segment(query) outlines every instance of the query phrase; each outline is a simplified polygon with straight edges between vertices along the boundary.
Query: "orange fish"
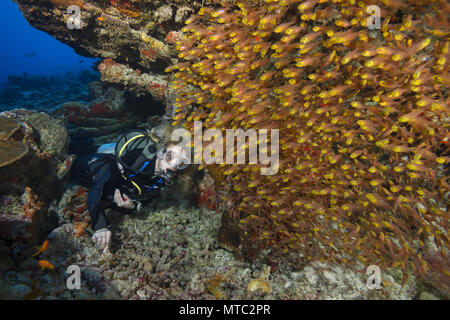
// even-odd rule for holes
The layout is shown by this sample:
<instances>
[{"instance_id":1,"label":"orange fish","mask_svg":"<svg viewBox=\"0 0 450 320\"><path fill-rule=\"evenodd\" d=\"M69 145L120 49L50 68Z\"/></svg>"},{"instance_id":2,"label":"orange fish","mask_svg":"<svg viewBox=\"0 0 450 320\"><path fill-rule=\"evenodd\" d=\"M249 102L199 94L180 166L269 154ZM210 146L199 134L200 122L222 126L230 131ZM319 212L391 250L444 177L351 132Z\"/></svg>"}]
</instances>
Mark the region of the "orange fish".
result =
<instances>
[{"instance_id":1,"label":"orange fish","mask_svg":"<svg viewBox=\"0 0 450 320\"><path fill-rule=\"evenodd\" d=\"M55 272L54 267L51 263L46 260L39 260L38 263L42 270L49 269Z\"/></svg>"},{"instance_id":2,"label":"orange fish","mask_svg":"<svg viewBox=\"0 0 450 320\"><path fill-rule=\"evenodd\" d=\"M32 257L36 256L45 251L48 247L48 240L45 240L42 245L41 247L36 247L37 251L32 255Z\"/></svg>"}]
</instances>

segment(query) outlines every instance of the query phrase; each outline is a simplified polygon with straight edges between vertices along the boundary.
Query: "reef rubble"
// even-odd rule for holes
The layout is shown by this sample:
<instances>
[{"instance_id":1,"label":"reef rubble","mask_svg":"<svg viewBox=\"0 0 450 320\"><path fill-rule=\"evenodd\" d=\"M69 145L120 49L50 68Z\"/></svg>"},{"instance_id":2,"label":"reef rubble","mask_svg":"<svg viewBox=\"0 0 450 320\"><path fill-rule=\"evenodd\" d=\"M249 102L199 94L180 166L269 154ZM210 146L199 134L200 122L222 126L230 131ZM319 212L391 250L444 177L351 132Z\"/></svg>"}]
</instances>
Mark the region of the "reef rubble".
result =
<instances>
[{"instance_id":1,"label":"reef rubble","mask_svg":"<svg viewBox=\"0 0 450 320\"><path fill-rule=\"evenodd\" d=\"M4 244L0 243L0 253L9 257L0 263L0 288L4 288L0 296L19 298L26 293L22 285L30 291L34 279L42 292L36 299L131 299L135 300L150 299L307 299L413 299L418 293L414 281L410 278L401 291L398 275L382 272L383 281L381 290L368 289L366 283L368 275L347 270L341 267L315 263L300 266L287 263L280 265L276 271L270 271L270 266L257 262L243 261L230 252L220 247L217 237L221 216L210 209L193 206L175 206L170 202L156 201L138 214L123 214L112 210L108 212L112 225L113 239L110 252L102 255L93 245L88 233L76 235L76 228L73 222L65 223L53 230L48 237L50 246L38 258L50 261L58 272L40 270L36 259L30 256L32 251L30 247L16 246L7 254ZM71 290L66 287L67 278L71 275L66 269L71 265L78 265L81 271L81 290ZM270 286L271 290L264 290L260 287L249 286L252 280L263 278ZM60 213L67 203L61 202L58 209ZM262 271L268 268L269 272L264 278ZM66 193L74 192L68 189Z\"/></svg>"}]
</instances>

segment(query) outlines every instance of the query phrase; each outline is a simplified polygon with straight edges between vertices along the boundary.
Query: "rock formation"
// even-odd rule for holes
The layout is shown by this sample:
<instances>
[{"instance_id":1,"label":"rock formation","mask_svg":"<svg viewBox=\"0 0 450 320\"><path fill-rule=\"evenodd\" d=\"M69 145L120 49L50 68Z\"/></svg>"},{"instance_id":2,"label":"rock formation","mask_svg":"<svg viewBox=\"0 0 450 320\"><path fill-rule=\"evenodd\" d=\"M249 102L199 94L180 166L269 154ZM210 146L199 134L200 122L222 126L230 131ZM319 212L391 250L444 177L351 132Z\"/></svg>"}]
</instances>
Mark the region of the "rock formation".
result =
<instances>
[{"instance_id":1,"label":"rock formation","mask_svg":"<svg viewBox=\"0 0 450 320\"><path fill-rule=\"evenodd\" d=\"M120 84L139 95L150 93L156 99L160 101L167 98L168 78L164 72L165 68L174 63L176 56L175 43L181 34L179 31L187 18L203 4L207 4L210 1L195 1L173 0L158 1L144 0L38 0L18 0L20 9L27 20L32 26L49 34L58 40L72 47L79 54L89 57L98 57L106 59L100 66L103 81Z\"/></svg>"}]
</instances>

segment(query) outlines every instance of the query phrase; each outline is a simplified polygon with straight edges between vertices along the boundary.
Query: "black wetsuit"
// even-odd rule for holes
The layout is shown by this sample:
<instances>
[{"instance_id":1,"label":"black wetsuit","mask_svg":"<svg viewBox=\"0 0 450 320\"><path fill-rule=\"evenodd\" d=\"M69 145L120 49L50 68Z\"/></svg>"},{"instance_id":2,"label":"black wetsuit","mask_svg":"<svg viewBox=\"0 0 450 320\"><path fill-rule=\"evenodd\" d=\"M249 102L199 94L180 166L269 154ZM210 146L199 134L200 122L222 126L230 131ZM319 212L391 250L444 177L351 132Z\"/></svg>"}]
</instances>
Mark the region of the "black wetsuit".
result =
<instances>
[{"instance_id":1,"label":"black wetsuit","mask_svg":"<svg viewBox=\"0 0 450 320\"><path fill-rule=\"evenodd\" d=\"M160 188L165 185L166 181L162 178L155 175L148 175L150 173L154 173L156 157L149 162L145 171L147 176L141 175L128 174L122 175L118 168L115 156L111 154L100 153L78 157L74 163L71 170L71 180L90 189L88 197L88 208L91 220L91 224L94 232L100 229L109 227L109 223L104 211L107 206L115 205L114 198L115 189L119 189L122 195L127 194L135 204L135 209L139 204L144 204L158 196L160 192ZM122 158L126 161L132 163L141 153L142 149L137 149L130 152ZM140 188L136 188L136 183ZM131 176L133 181L131 183Z\"/></svg>"}]
</instances>

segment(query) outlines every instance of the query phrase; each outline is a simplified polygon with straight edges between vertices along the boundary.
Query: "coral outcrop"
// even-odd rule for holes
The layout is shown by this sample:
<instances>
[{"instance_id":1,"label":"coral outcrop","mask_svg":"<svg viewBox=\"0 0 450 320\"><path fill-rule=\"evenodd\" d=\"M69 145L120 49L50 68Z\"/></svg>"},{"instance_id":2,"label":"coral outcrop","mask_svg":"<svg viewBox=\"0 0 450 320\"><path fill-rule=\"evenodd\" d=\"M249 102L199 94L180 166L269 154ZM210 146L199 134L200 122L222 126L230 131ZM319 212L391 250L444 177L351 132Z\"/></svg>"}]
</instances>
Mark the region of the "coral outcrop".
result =
<instances>
[{"instance_id":1,"label":"coral outcrop","mask_svg":"<svg viewBox=\"0 0 450 320\"><path fill-rule=\"evenodd\" d=\"M0 117L0 139L3 140L8 140L12 135L16 131L20 128L20 126L19 122L13 119L5 117Z\"/></svg>"},{"instance_id":2,"label":"coral outcrop","mask_svg":"<svg viewBox=\"0 0 450 320\"><path fill-rule=\"evenodd\" d=\"M135 120L127 119L125 111L125 100L123 91L111 87L103 91L96 90L98 95L91 101L85 104L77 101L70 101L66 102L61 105L61 110L55 110L53 114L63 114L69 125L69 133L73 133L74 128L82 128L88 132L92 136L97 136L111 133L119 129L133 124Z\"/></svg>"},{"instance_id":3,"label":"coral outcrop","mask_svg":"<svg viewBox=\"0 0 450 320\"><path fill-rule=\"evenodd\" d=\"M0 168L0 193L2 197L0 220L0 238L9 240L33 242L44 236L56 226L56 215L48 210L50 203L62 194L62 183L57 176L58 166L67 154L68 134L63 122L54 119L47 114L23 109L1 112L0 117L2 128L0 135L9 139L0 141L1 152L0 157L2 164Z\"/></svg>"},{"instance_id":4,"label":"coral outcrop","mask_svg":"<svg viewBox=\"0 0 450 320\"><path fill-rule=\"evenodd\" d=\"M174 0L157 1L147 0L128 1L118 0L111 1L93 0L44 0L40 1L28 0L18 0L20 9L27 20L32 26L48 33L58 40L71 46L78 53L84 56L106 58L101 69L103 80L114 83L118 83L138 93L147 92L153 95L155 99L161 99L161 90L167 89L166 82L167 76L163 69L172 64L172 59L176 57L175 43L181 35L179 31L188 16L210 1L196 1ZM105 64L111 65L111 61L115 61L112 69L104 68ZM76 6L80 9L67 9L72 5Z\"/></svg>"},{"instance_id":5,"label":"coral outcrop","mask_svg":"<svg viewBox=\"0 0 450 320\"><path fill-rule=\"evenodd\" d=\"M14 119L9 118L5 117L0 117L0 167L3 167L21 158L28 152L28 148L26 144L20 141L9 139L20 127L20 123Z\"/></svg>"}]
</instances>

